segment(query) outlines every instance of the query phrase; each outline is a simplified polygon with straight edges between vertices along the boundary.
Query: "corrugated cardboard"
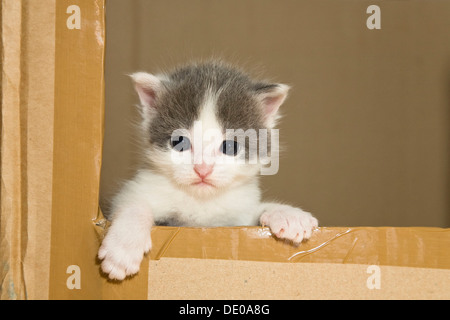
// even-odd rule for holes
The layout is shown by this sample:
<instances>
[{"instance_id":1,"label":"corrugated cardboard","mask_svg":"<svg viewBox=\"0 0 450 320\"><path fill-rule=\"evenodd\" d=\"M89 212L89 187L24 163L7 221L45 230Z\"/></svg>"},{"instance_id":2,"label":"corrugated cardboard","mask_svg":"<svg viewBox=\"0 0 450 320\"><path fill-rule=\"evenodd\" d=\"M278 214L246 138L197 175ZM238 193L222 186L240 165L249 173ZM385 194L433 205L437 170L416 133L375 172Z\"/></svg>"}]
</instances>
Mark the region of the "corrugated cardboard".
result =
<instances>
[{"instance_id":1,"label":"corrugated cardboard","mask_svg":"<svg viewBox=\"0 0 450 320\"><path fill-rule=\"evenodd\" d=\"M309 241L296 247L272 237L268 229L260 227L222 228L191 228L157 227L152 230L153 250L143 261L139 274L122 282L109 281L100 271L96 255L107 224L98 209L99 181L102 153L104 97L104 0L84 0L62 1L51 0L29 1L2 0L1 13L2 52L1 171L0 254L0 299L208 299L362 298L450 298L450 230L438 228L319 228ZM68 21L74 13L73 4L79 7L81 15L80 29L68 27Z\"/></svg>"},{"instance_id":2,"label":"corrugated cardboard","mask_svg":"<svg viewBox=\"0 0 450 320\"><path fill-rule=\"evenodd\" d=\"M90 221L96 217L103 131L103 107L104 5L104 1L18 1L2 0L2 167L0 273L2 298L21 299L71 298L70 291L65 295L60 295L57 290L50 289L66 282L66 270L69 265L78 264L83 271L83 276L90 285L83 289L85 297L96 297L100 287L95 264L88 256L95 257L97 248L88 245L96 240ZM67 22L74 12L68 8L76 4L80 9L81 29L69 29Z\"/></svg>"},{"instance_id":3,"label":"corrugated cardboard","mask_svg":"<svg viewBox=\"0 0 450 320\"><path fill-rule=\"evenodd\" d=\"M127 288L114 283L106 283L110 287L103 298L142 298L145 293L148 299L450 299L450 230L439 228L373 228L367 227L345 228L318 228L309 241L297 246L274 238L266 227L205 228L155 227L152 231L153 249L143 263L143 270L146 277L148 268L148 282L143 280L141 275L126 281ZM380 277L380 288L372 288L374 268ZM100 236L105 233L103 227L96 226ZM100 218L96 223L102 224Z\"/></svg>"}]
</instances>

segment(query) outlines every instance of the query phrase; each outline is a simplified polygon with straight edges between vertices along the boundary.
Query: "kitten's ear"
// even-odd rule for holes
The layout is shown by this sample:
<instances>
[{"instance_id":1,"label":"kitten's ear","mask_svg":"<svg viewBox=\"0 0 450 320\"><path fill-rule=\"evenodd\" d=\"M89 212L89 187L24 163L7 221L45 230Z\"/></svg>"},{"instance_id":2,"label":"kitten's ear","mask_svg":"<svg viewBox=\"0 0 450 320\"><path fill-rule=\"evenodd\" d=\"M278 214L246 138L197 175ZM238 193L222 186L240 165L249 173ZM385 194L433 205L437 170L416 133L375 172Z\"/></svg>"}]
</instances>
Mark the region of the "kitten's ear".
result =
<instances>
[{"instance_id":1,"label":"kitten's ear","mask_svg":"<svg viewBox=\"0 0 450 320\"><path fill-rule=\"evenodd\" d=\"M151 74L143 72L138 72L130 75L134 83L135 89L139 96L142 105L147 108L155 108L155 102L162 89L162 84L161 80L157 77Z\"/></svg>"},{"instance_id":2,"label":"kitten's ear","mask_svg":"<svg viewBox=\"0 0 450 320\"><path fill-rule=\"evenodd\" d=\"M260 84L256 89L256 95L263 109L264 123L268 128L272 128L276 125L276 120L279 118L278 113L279 108L283 103L287 97L290 87L284 84Z\"/></svg>"}]
</instances>

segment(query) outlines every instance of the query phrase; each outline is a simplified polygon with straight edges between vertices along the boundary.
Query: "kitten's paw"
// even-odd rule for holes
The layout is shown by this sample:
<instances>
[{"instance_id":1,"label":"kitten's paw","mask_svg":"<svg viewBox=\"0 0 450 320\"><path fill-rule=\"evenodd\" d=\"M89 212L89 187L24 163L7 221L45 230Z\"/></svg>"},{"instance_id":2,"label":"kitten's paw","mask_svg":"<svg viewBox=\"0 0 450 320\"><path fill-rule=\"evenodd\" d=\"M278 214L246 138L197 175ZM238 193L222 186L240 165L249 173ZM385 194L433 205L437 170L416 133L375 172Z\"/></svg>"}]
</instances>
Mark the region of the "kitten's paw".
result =
<instances>
[{"instance_id":1,"label":"kitten's paw","mask_svg":"<svg viewBox=\"0 0 450 320\"><path fill-rule=\"evenodd\" d=\"M269 227L271 231L277 238L290 240L296 244L298 244L304 240L310 238L313 230L318 227L318 220L309 213L297 208L286 205L280 205L269 206L263 213L260 218L261 225Z\"/></svg>"},{"instance_id":2,"label":"kitten's paw","mask_svg":"<svg viewBox=\"0 0 450 320\"><path fill-rule=\"evenodd\" d=\"M136 274L139 270L141 262L145 253L149 252L151 248L151 243L150 232L144 232L145 234L124 235L110 229L102 243L102 244L98 252L98 258L102 260L101 267L102 271L108 274L109 278L115 280L123 280L128 276Z\"/></svg>"}]
</instances>

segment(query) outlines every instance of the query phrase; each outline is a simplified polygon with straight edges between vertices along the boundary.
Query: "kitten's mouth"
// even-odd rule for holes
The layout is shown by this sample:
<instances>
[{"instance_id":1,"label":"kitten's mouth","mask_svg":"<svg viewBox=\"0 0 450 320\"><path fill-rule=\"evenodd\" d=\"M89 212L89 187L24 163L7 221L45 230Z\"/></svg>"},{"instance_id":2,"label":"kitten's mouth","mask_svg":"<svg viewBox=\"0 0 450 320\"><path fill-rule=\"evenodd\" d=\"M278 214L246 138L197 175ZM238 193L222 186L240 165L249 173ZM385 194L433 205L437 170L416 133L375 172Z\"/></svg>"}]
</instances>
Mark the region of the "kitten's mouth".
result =
<instances>
[{"instance_id":1,"label":"kitten's mouth","mask_svg":"<svg viewBox=\"0 0 450 320\"><path fill-rule=\"evenodd\" d=\"M203 187L213 187L215 188L216 186L208 181L206 180L200 180L191 184L192 185Z\"/></svg>"}]
</instances>

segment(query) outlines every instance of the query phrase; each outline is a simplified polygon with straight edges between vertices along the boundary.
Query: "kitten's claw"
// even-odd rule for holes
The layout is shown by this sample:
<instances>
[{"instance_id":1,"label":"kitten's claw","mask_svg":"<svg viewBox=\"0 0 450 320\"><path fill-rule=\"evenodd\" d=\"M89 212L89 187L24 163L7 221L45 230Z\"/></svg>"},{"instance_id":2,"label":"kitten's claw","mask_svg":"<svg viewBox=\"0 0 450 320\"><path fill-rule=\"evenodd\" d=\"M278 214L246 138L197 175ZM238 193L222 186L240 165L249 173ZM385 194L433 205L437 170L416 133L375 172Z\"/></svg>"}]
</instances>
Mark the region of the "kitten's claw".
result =
<instances>
[{"instance_id":1,"label":"kitten's claw","mask_svg":"<svg viewBox=\"0 0 450 320\"><path fill-rule=\"evenodd\" d=\"M318 227L318 220L309 213L297 208L286 205L283 205L274 205L267 208L261 216L260 221L261 225L269 227L271 231L277 238L290 240L296 244L298 244L305 240L310 238L314 229Z\"/></svg>"},{"instance_id":2,"label":"kitten's claw","mask_svg":"<svg viewBox=\"0 0 450 320\"><path fill-rule=\"evenodd\" d=\"M101 267L102 271L107 274L110 279L115 280L124 280L127 276L131 276L137 273L139 270L141 262L145 253L149 252L151 248L151 243L150 234L143 236L143 238L137 237L133 239L124 239L116 234L115 230L110 229L105 238L98 252L98 258L102 260Z\"/></svg>"}]
</instances>

